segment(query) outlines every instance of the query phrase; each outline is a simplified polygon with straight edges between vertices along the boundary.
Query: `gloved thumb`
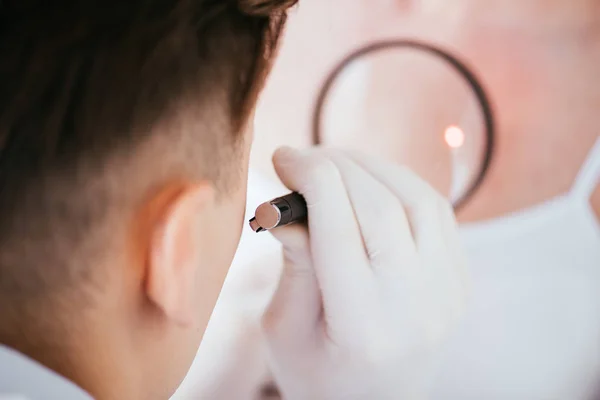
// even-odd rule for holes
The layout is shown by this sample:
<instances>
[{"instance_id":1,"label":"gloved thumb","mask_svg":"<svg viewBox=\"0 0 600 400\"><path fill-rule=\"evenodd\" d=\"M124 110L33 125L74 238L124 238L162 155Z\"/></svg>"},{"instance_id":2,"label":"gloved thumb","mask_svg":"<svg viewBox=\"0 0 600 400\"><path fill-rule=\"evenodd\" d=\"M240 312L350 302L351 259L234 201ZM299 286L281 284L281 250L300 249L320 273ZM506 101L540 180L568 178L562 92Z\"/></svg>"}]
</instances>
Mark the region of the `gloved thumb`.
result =
<instances>
[{"instance_id":1,"label":"gloved thumb","mask_svg":"<svg viewBox=\"0 0 600 400\"><path fill-rule=\"evenodd\" d=\"M302 151L289 147L285 146L276 150L273 156L273 163L276 173L283 184L289 189L293 191L303 193L305 188L306 172L306 161Z\"/></svg>"},{"instance_id":2,"label":"gloved thumb","mask_svg":"<svg viewBox=\"0 0 600 400\"><path fill-rule=\"evenodd\" d=\"M314 334L314 329L320 318L321 298L317 281L311 261L307 229L302 225L292 225L275 229L271 233L283 244L283 257L284 265L277 288L274 293L270 303L266 310L262 320L263 330L271 346L281 347L284 349L304 343L309 336Z\"/></svg>"},{"instance_id":3,"label":"gloved thumb","mask_svg":"<svg viewBox=\"0 0 600 400\"><path fill-rule=\"evenodd\" d=\"M308 230L305 225L295 224L271 230L271 234L282 244L284 265L278 286L263 317L263 328L270 342L279 343L283 346L290 346L294 342L301 341L313 332L320 316L321 304L321 297L312 262ZM289 148L283 148L277 152L274 158L274 163L284 184L292 190L297 190L295 184L299 183L294 173L297 157L297 151Z\"/></svg>"}]
</instances>

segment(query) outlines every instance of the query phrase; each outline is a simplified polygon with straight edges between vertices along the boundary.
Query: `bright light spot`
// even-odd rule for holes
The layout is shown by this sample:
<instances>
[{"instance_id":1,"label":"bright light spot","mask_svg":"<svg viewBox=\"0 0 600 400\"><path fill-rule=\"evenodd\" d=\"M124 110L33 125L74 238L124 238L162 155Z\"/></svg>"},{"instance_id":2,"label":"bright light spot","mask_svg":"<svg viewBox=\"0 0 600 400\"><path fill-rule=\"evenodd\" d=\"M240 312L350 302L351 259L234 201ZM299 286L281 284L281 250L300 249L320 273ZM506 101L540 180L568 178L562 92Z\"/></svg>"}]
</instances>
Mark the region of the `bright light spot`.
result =
<instances>
[{"instance_id":1,"label":"bright light spot","mask_svg":"<svg viewBox=\"0 0 600 400\"><path fill-rule=\"evenodd\" d=\"M451 126L446 129L444 137L445 137L445 140L449 147L453 148L457 148L462 147L465 141L465 135L463 131L459 127L455 126Z\"/></svg>"}]
</instances>

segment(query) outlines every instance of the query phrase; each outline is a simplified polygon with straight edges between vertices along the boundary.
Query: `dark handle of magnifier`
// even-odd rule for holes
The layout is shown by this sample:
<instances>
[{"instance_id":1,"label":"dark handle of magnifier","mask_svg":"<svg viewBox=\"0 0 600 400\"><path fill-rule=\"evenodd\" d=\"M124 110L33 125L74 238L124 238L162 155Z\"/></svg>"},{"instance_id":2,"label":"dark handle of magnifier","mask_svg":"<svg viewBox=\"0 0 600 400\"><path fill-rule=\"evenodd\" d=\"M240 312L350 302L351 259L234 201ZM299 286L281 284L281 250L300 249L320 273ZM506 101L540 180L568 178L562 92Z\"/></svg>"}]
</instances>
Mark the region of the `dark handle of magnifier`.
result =
<instances>
[{"instance_id":1,"label":"dark handle of magnifier","mask_svg":"<svg viewBox=\"0 0 600 400\"><path fill-rule=\"evenodd\" d=\"M267 231L275 228L285 226L297 222L305 221L307 216L307 205L305 199L298 193L294 192L282 197L277 198L262 204L256 209L255 216L249 222L251 229L257 233Z\"/></svg>"}]
</instances>

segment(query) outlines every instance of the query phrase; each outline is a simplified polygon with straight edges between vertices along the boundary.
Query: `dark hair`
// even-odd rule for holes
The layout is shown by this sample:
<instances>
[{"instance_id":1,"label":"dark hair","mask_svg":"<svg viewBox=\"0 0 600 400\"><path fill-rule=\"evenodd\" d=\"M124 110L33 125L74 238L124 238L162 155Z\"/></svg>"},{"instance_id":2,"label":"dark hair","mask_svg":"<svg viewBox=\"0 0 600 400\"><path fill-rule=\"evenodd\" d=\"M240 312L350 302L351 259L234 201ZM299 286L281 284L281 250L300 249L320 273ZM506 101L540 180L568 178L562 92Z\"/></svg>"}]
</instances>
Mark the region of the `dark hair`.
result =
<instances>
[{"instance_id":1,"label":"dark hair","mask_svg":"<svg viewBox=\"0 0 600 400\"><path fill-rule=\"evenodd\" d=\"M82 261L103 250L92 239L103 231L101 222L117 201L137 191L134 181L145 179L129 169L148 143L161 136L157 143L170 147L154 152L161 156L146 165L155 174L173 149L193 165L189 168L216 182L224 180L230 164L236 164L234 149L268 71L270 63L286 18L285 10L297 1L292 0L5 0L0 2L0 304L10 299L44 298L50 290L58 292L93 274ZM176 124L182 113L200 124L183 129Z\"/></svg>"}]
</instances>

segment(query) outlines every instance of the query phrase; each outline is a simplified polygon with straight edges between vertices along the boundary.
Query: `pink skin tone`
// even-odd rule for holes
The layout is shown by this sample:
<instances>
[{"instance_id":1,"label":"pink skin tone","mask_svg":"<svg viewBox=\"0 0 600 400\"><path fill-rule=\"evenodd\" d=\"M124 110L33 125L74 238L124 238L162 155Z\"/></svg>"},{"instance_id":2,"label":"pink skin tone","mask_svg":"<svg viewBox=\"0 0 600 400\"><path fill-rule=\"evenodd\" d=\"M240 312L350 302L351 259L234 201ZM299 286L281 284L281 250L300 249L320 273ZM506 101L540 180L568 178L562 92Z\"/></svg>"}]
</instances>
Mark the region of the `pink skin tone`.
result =
<instances>
[{"instance_id":1,"label":"pink skin tone","mask_svg":"<svg viewBox=\"0 0 600 400\"><path fill-rule=\"evenodd\" d=\"M573 2L528 0L524 2L491 0L483 3L472 0L456 0L448 3L426 0L410 2L405 1L345 2L334 0L325 4L308 0L293 12L283 47L259 107L256 122L257 132L251 164L274 178L269 162L272 151L280 145L309 146L314 101L326 74L345 55L358 46L380 38L411 37L431 41L454 51L472 65L486 86L495 106L498 122L498 146L492 171L478 194L459 216L462 221L476 221L500 216L535 204L567 191L588 150L598 135L597 111L600 107L600 88L584 82L593 82L600 59L600 37L593 27L600 14L597 3L587 0ZM422 134L420 138L411 138L411 154L419 154L421 159L435 159L435 154L420 151L432 138ZM423 165L414 167L434 183L448 181ZM414 81L424 82L432 73L414 70ZM594 209L600 210L600 193L593 198ZM397 147L399 139L396 131L388 140ZM353 146L363 148L368 141L354 141ZM399 155L399 161L411 165L414 161ZM412 90L412 97L419 97L419 92Z\"/></svg>"}]
</instances>

